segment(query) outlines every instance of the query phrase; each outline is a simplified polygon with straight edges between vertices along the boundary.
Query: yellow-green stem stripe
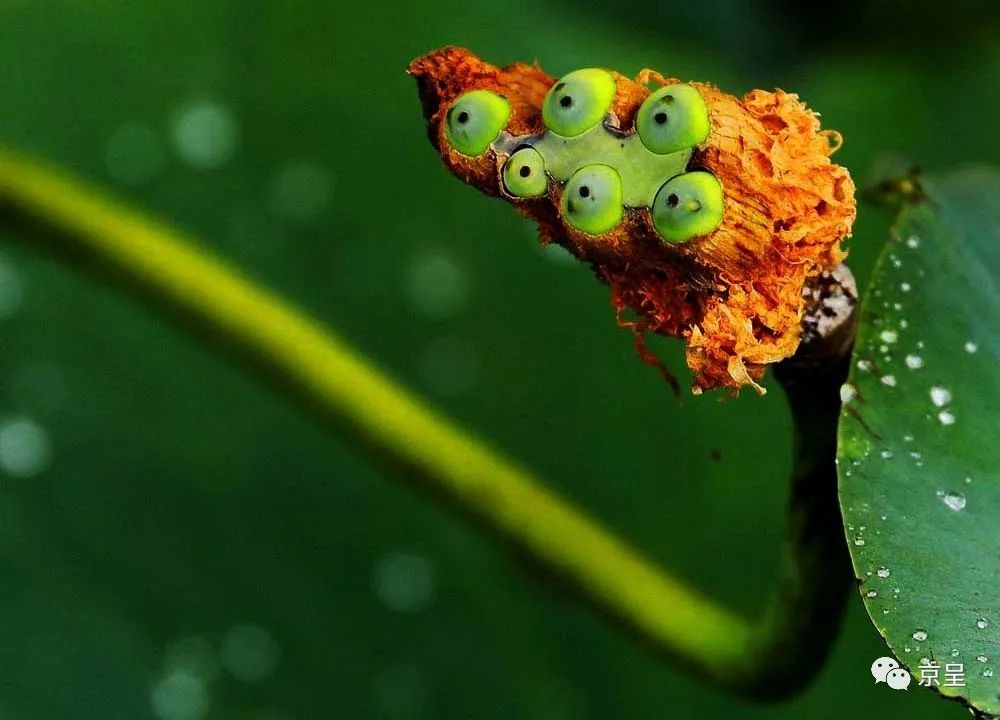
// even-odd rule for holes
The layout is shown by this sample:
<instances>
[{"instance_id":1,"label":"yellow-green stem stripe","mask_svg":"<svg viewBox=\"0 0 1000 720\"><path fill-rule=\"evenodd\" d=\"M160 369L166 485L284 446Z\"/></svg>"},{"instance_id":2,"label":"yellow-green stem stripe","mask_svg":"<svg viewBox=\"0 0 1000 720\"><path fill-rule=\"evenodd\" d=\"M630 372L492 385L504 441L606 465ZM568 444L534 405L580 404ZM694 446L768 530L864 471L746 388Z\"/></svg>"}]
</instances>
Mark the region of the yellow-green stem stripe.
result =
<instances>
[{"instance_id":1,"label":"yellow-green stem stripe","mask_svg":"<svg viewBox=\"0 0 1000 720\"><path fill-rule=\"evenodd\" d=\"M571 583L580 593L645 639L695 671L728 685L747 662L753 628L745 621L656 566L571 503L545 488L535 477L450 422L377 369L341 339L280 298L252 282L227 263L201 249L190 238L129 209L57 171L9 151L0 151L0 220L42 229L61 251L83 257L90 268L110 275L210 334L244 364L278 385L337 430L347 428L380 458L409 470L398 475L445 500Z\"/></svg>"}]
</instances>

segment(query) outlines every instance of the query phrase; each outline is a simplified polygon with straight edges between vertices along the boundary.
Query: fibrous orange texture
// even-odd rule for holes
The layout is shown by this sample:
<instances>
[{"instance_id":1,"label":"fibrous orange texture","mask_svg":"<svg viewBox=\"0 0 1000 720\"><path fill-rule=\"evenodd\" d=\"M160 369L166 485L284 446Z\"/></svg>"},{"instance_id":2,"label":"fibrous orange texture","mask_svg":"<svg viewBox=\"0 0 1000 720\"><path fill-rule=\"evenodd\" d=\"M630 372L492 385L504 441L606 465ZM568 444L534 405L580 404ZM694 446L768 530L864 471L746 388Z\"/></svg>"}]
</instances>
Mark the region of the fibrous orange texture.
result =
<instances>
[{"instance_id":1,"label":"fibrous orange texture","mask_svg":"<svg viewBox=\"0 0 1000 720\"><path fill-rule=\"evenodd\" d=\"M636 331L642 356L649 360L640 339L645 331L684 339L695 392L719 387L735 389L758 382L768 365L791 356L798 347L806 281L843 260L841 240L849 236L855 215L854 186L847 170L829 160L841 140L836 133L821 130L818 117L795 94L754 90L739 99L704 83L692 82L707 102L711 127L707 140L696 148L688 169L705 168L718 176L724 191L723 222L711 233L676 246L663 243L653 227L650 208L627 208L622 223L602 237L583 234L566 223L558 210L563 185L550 178L548 193L540 198L518 199L506 194L499 175L507 156L498 148L472 159L449 148L442 121L453 99L472 89L488 89L509 99L512 111L505 131L515 137L544 133L540 105L555 79L534 66L518 64L499 69L461 48L444 48L416 59L408 70L417 80L430 137L451 172L491 195L501 195L539 224L541 242L558 242L593 267L597 276L608 285L621 322ZM604 123L608 133L635 133L634 115L653 87L678 81L647 69L634 81L614 72L618 92Z\"/></svg>"}]
</instances>

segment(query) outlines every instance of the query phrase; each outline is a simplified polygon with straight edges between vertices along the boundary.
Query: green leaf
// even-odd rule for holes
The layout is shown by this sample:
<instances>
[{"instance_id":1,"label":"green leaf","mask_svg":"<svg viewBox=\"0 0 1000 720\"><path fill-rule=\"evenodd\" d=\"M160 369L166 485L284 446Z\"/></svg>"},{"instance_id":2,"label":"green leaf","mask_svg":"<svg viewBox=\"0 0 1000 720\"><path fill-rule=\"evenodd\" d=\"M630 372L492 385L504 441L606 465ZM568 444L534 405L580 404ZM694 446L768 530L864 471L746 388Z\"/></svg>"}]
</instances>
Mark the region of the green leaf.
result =
<instances>
[{"instance_id":1,"label":"green leaf","mask_svg":"<svg viewBox=\"0 0 1000 720\"><path fill-rule=\"evenodd\" d=\"M883 251L864 301L850 379L844 388L839 443L840 500L856 577L869 615L901 664L913 673L913 690L919 682L923 657L940 663L938 692L956 698L986 714L1000 714L1000 441L996 436L1000 405L998 370L1000 299L1000 172L975 168L923 183L902 210L891 239ZM963 664L965 687L945 687L947 663Z\"/></svg>"}]
</instances>

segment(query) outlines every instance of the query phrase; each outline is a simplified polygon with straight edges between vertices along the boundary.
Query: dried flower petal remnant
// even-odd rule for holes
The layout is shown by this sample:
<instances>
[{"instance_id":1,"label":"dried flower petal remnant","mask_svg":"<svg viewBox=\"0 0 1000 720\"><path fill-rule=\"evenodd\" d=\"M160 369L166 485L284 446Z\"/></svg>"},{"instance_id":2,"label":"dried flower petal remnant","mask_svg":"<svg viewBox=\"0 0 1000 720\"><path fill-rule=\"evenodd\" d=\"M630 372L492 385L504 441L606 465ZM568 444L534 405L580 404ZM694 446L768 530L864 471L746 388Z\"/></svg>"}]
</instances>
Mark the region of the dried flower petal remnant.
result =
<instances>
[{"instance_id":1,"label":"dried flower petal remnant","mask_svg":"<svg viewBox=\"0 0 1000 720\"><path fill-rule=\"evenodd\" d=\"M529 64L495 67L462 48L448 47L417 58L407 70L416 78L431 141L452 173L486 193L503 197L539 225L542 243L558 242L590 266L609 288L621 322L634 330L640 345L645 330L684 339L695 391L756 385L768 365L792 355L798 347L806 281L843 260L840 241L849 235L855 215L854 186L846 169L830 161L840 135L820 129L819 120L794 94L755 90L738 99L704 83L683 83L646 69L634 81L612 71L596 68L577 70L558 80Z\"/></svg>"}]
</instances>

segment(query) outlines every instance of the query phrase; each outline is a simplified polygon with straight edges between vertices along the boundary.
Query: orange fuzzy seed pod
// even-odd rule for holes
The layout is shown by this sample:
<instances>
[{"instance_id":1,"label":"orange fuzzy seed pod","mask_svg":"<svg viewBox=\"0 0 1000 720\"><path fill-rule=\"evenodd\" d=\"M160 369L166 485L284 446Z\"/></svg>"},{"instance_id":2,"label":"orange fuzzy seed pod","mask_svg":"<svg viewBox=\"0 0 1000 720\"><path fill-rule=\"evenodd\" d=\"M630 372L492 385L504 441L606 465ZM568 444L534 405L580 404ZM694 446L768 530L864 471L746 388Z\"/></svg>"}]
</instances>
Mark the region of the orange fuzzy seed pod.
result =
<instances>
[{"instance_id":1,"label":"orange fuzzy seed pod","mask_svg":"<svg viewBox=\"0 0 1000 720\"><path fill-rule=\"evenodd\" d=\"M655 225L651 203L633 192L637 176L623 154L621 164L626 201L614 226L597 235L582 231L566 214L563 194L568 183L553 170L568 162L575 168L592 161L585 154L599 147L600 162L614 166L618 161L597 140L662 163L639 146L635 118L653 88L679 82L645 70L633 81L611 71L615 91L590 142L564 143L570 151L556 150L541 114L546 95L558 82L536 67L520 64L498 69L461 48L445 48L418 58L408 67L418 85L431 140L452 173L489 194L502 196L539 225L541 242L556 242L593 267L597 277L609 285L620 318L630 309L639 319L621 322L635 330L642 355L641 333L648 331L685 339L694 390L755 386L768 365L791 356L798 347L806 281L843 260L840 240L849 236L855 215L854 185L846 169L829 160L839 145L839 134L821 130L818 117L793 94L755 90L738 99L704 83L691 83L707 106L707 136L679 157L684 164L669 172L709 171L721 185L721 219L711 231L679 243L666 241ZM452 103L471 90L487 90L507 100L510 115L494 141L479 155L471 158L452 147L445 126ZM541 150L547 164L547 189L538 197L518 197L505 186L501 173L512 153L528 145ZM578 152L567 160L559 152Z\"/></svg>"}]
</instances>

